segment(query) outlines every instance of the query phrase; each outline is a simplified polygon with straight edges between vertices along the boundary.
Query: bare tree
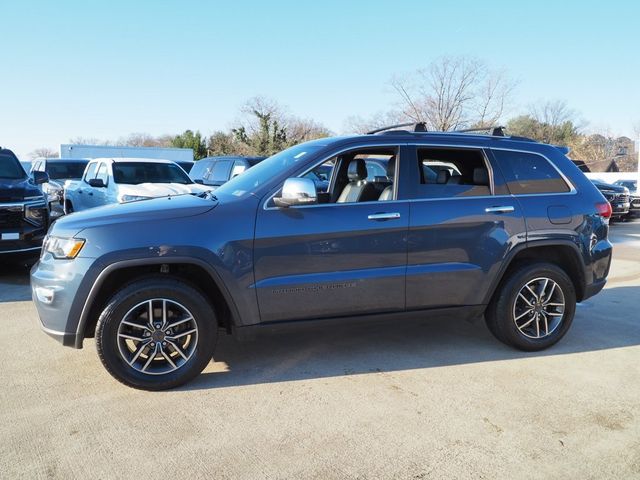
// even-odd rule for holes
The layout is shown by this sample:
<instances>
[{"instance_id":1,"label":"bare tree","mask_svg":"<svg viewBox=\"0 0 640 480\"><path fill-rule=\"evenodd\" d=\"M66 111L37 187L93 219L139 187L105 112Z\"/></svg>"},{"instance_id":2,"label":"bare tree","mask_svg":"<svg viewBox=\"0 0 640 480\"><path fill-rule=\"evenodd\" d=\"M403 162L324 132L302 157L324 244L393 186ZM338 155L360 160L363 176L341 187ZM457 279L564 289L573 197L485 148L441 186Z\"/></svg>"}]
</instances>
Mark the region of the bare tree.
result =
<instances>
[{"instance_id":1,"label":"bare tree","mask_svg":"<svg viewBox=\"0 0 640 480\"><path fill-rule=\"evenodd\" d=\"M362 134L377 129L414 120L409 117L401 111L392 110L385 112L378 112L370 117L366 118L358 116L350 116L345 120L343 129L345 133L355 133Z\"/></svg>"},{"instance_id":2,"label":"bare tree","mask_svg":"<svg viewBox=\"0 0 640 480\"><path fill-rule=\"evenodd\" d=\"M59 152L49 148L45 147L41 147L36 149L29 153L29 157L32 159L41 158L59 158Z\"/></svg>"},{"instance_id":3,"label":"bare tree","mask_svg":"<svg viewBox=\"0 0 640 480\"><path fill-rule=\"evenodd\" d=\"M550 100L529 105L530 115L540 123L545 124L551 127L558 127L567 122L571 122L578 127L577 123L578 123L576 112L568 107L566 101L562 100Z\"/></svg>"},{"instance_id":4,"label":"bare tree","mask_svg":"<svg viewBox=\"0 0 640 480\"><path fill-rule=\"evenodd\" d=\"M400 99L401 112L413 121L426 123L428 129L444 131L470 126L488 126L498 121L502 116L515 85L506 75L504 71L492 71L483 63L476 59L465 57L442 57L429 65L426 69L422 69L407 77L393 77L390 83Z\"/></svg>"}]
</instances>

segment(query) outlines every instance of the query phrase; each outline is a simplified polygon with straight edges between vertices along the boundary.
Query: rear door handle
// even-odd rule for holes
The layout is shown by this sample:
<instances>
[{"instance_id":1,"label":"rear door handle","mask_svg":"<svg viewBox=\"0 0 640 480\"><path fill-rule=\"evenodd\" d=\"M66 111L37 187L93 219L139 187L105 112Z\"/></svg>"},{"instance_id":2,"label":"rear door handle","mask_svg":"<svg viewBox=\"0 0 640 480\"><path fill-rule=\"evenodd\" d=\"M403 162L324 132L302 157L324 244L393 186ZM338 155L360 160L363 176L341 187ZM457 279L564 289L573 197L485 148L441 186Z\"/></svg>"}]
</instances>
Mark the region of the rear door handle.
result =
<instances>
[{"instance_id":1,"label":"rear door handle","mask_svg":"<svg viewBox=\"0 0 640 480\"><path fill-rule=\"evenodd\" d=\"M513 206L495 206L493 207L489 207L485 208L485 212L488 213L509 213L514 211L515 210Z\"/></svg>"},{"instance_id":2,"label":"rear door handle","mask_svg":"<svg viewBox=\"0 0 640 480\"><path fill-rule=\"evenodd\" d=\"M380 213L372 214L368 215L368 219L371 220L381 221L386 220L399 219L400 217L400 213L396 212L392 212L394 213Z\"/></svg>"}]
</instances>

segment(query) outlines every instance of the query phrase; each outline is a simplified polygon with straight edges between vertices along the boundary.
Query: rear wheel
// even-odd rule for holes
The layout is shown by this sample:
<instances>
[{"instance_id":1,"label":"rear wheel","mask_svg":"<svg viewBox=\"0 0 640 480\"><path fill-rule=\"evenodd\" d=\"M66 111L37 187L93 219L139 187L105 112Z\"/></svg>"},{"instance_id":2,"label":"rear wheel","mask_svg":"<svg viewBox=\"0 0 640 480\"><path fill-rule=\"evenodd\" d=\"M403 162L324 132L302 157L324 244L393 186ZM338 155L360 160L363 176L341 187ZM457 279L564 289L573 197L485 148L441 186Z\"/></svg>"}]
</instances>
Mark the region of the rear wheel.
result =
<instances>
[{"instance_id":1,"label":"rear wheel","mask_svg":"<svg viewBox=\"0 0 640 480\"><path fill-rule=\"evenodd\" d=\"M175 387L192 379L200 373L212 358L217 332L217 325L213 309L200 291L176 279L153 277L131 283L114 295L100 316L96 329L96 343L99 356L104 366L114 378L127 385L136 388L150 390L161 390Z\"/></svg>"},{"instance_id":2,"label":"rear wheel","mask_svg":"<svg viewBox=\"0 0 640 480\"><path fill-rule=\"evenodd\" d=\"M573 284L565 272L555 265L547 263L537 263L523 266L515 270L504 280L496 293L485 314L488 328L502 342L519 349L529 351L542 350L558 342L567 332L572 322L575 313L576 297Z\"/></svg>"}]
</instances>

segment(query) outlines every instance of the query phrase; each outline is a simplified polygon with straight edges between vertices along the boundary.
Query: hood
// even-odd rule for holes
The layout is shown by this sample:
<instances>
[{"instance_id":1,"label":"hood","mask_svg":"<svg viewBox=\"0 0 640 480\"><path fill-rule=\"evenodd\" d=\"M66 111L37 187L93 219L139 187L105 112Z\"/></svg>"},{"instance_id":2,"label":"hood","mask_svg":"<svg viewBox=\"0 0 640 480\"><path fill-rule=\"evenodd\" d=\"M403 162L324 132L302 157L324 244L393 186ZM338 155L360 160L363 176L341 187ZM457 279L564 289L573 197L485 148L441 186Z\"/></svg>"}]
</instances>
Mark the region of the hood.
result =
<instances>
[{"instance_id":1,"label":"hood","mask_svg":"<svg viewBox=\"0 0 640 480\"><path fill-rule=\"evenodd\" d=\"M606 182L596 181L591 182L599 189L602 190L607 190L619 193L625 193L628 189L625 187L617 185L605 183Z\"/></svg>"},{"instance_id":2,"label":"hood","mask_svg":"<svg viewBox=\"0 0 640 480\"><path fill-rule=\"evenodd\" d=\"M16 202L23 201L25 197L42 196L43 194L40 188L31 182L29 178L17 179L4 179L0 179L0 202Z\"/></svg>"},{"instance_id":3,"label":"hood","mask_svg":"<svg viewBox=\"0 0 640 480\"><path fill-rule=\"evenodd\" d=\"M211 190L211 188L206 186L194 183L190 184L172 183L141 183L143 184L131 185L121 184L119 187L119 191L121 195L134 195L153 198L160 197L165 197L171 195L179 195L189 193L199 193Z\"/></svg>"},{"instance_id":4,"label":"hood","mask_svg":"<svg viewBox=\"0 0 640 480\"><path fill-rule=\"evenodd\" d=\"M73 213L62 217L55 222L51 229L51 233L66 236L72 236L85 229L95 227L116 224L166 220L174 218L200 215L216 207L218 203L217 199L208 196L203 198L188 194L177 196L137 201L120 204L113 204Z\"/></svg>"}]
</instances>

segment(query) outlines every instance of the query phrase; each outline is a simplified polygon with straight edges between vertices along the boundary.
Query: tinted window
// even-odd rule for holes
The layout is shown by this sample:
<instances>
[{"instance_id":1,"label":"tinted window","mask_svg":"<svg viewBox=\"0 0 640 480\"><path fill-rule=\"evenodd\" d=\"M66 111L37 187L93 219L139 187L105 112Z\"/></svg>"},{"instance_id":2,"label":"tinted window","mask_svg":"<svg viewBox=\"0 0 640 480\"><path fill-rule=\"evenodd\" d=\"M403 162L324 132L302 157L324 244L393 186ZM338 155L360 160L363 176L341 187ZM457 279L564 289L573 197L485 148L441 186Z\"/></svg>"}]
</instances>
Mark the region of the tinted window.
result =
<instances>
[{"instance_id":1,"label":"tinted window","mask_svg":"<svg viewBox=\"0 0 640 480\"><path fill-rule=\"evenodd\" d=\"M203 179L206 172L207 173L212 162L208 160L201 160L195 162L193 166L189 172L190 177L194 179Z\"/></svg>"},{"instance_id":2,"label":"tinted window","mask_svg":"<svg viewBox=\"0 0 640 480\"><path fill-rule=\"evenodd\" d=\"M97 167L97 163L93 162L95 163L90 163L87 169L84 179L85 182L88 182L89 179L95 178L95 175Z\"/></svg>"},{"instance_id":3,"label":"tinted window","mask_svg":"<svg viewBox=\"0 0 640 480\"><path fill-rule=\"evenodd\" d=\"M107 166L105 163L101 163L99 167L97 172L96 179L101 179L106 186L108 183L108 175Z\"/></svg>"},{"instance_id":4,"label":"tinted window","mask_svg":"<svg viewBox=\"0 0 640 480\"><path fill-rule=\"evenodd\" d=\"M192 183L191 179L186 174L182 168L175 164L171 163L119 162L112 164L114 183L125 184L156 183L176 183L187 184Z\"/></svg>"},{"instance_id":5,"label":"tinted window","mask_svg":"<svg viewBox=\"0 0 640 480\"><path fill-rule=\"evenodd\" d=\"M505 177L509 189L512 194L560 193L571 191L570 189L557 170L550 164L548 160L540 155L530 153L498 150L492 150Z\"/></svg>"},{"instance_id":6,"label":"tinted window","mask_svg":"<svg viewBox=\"0 0 640 480\"><path fill-rule=\"evenodd\" d=\"M210 171L206 178L211 182L226 182L229 178L229 173L231 165L231 161L225 160L214 162Z\"/></svg>"},{"instance_id":7,"label":"tinted window","mask_svg":"<svg viewBox=\"0 0 640 480\"><path fill-rule=\"evenodd\" d=\"M425 148L417 148L417 168L420 181L418 188L418 197L427 198L445 198L465 196L484 196L491 195L490 176L482 151L473 149Z\"/></svg>"},{"instance_id":8,"label":"tinted window","mask_svg":"<svg viewBox=\"0 0 640 480\"><path fill-rule=\"evenodd\" d=\"M6 154L0 153L0 178L13 179L21 179L26 177L25 173L23 169L18 160L14 157Z\"/></svg>"},{"instance_id":9,"label":"tinted window","mask_svg":"<svg viewBox=\"0 0 640 480\"><path fill-rule=\"evenodd\" d=\"M46 164L46 171L51 179L78 179L82 178L82 175L86 166L87 162L75 162L53 161L48 161Z\"/></svg>"},{"instance_id":10,"label":"tinted window","mask_svg":"<svg viewBox=\"0 0 640 480\"><path fill-rule=\"evenodd\" d=\"M244 172L247 168L246 164L244 162L240 161L236 161L233 166L233 168L231 174L231 178L232 178Z\"/></svg>"}]
</instances>

